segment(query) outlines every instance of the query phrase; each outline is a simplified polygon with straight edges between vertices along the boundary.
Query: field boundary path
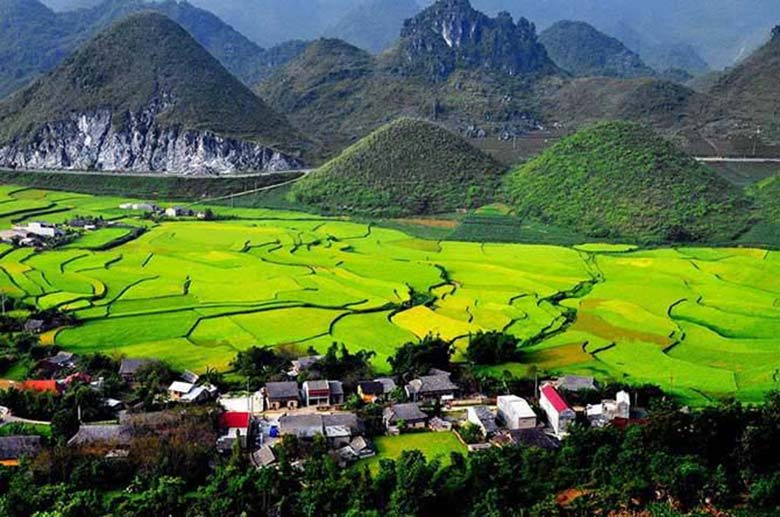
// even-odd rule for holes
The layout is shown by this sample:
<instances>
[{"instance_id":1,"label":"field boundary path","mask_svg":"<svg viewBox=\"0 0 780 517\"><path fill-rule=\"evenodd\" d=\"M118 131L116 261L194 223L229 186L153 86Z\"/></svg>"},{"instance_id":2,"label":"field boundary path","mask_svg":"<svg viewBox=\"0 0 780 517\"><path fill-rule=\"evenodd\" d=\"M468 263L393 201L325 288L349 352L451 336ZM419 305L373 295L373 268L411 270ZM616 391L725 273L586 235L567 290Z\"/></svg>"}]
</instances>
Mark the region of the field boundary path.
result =
<instances>
[{"instance_id":1,"label":"field boundary path","mask_svg":"<svg viewBox=\"0 0 780 517\"><path fill-rule=\"evenodd\" d=\"M694 157L695 160L702 163L780 163L780 158L739 158L717 157Z\"/></svg>"},{"instance_id":2,"label":"field boundary path","mask_svg":"<svg viewBox=\"0 0 780 517\"><path fill-rule=\"evenodd\" d=\"M287 171L285 173L301 173L300 176L284 182L257 188L246 191L235 193L217 197L204 199L188 204L191 205L207 204L212 202L232 199L275 189L298 182L303 179L311 173L313 169L303 169L305 170Z\"/></svg>"}]
</instances>

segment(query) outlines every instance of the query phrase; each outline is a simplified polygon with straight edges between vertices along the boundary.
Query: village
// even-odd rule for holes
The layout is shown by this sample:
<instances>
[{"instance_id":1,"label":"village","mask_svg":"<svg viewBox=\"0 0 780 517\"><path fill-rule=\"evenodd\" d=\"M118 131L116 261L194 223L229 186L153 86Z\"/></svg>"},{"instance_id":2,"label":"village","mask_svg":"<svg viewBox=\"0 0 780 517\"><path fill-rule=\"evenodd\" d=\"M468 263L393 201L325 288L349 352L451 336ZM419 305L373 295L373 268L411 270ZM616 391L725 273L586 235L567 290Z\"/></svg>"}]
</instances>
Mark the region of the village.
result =
<instances>
[{"instance_id":1,"label":"village","mask_svg":"<svg viewBox=\"0 0 780 517\"><path fill-rule=\"evenodd\" d=\"M520 444L545 449L558 449L575 422L593 427L641 425L645 412L632 407L630 394L622 389L612 398L585 405L569 405L567 398L585 393L595 394L599 386L592 377L566 376L537 381L533 397L510 394L490 396L469 392L455 381L451 372L433 368L426 375L416 376L406 383L389 376L360 380L348 391L340 379L322 379L317 369L324 356L312 355L288 361L284 380L267 382L256 392L223 393L205 377L189 372L181 373L154 394L153 409L146 411L144 404L130 404L118 398L106 397L99 400L99 421L89 421L78 412L79 420L66 446L78 450L101 451L108 459L123 460L138 449L132 445L140 435L175 433L188 412L200 407L207 412L214 433L211 446L219 455L246 454L257 468L273 466L277 460L277 447L290 440L304 444L321 440L336 463L343 467L383 454L373 443L379 437L402 440L412 434L423 442L438 433L450 433L468 452ZM104 395L107 379L86 374L76 355L62 351L39 361L34 370L40 378L21 382L5 382L2 389L58 396L77 385ZM34 456L43 446L40 435L0 435L0 463L14 466L24 457ZM164 366L154 360L125 358L118 362L117 376L126 388L136 388ZM11 408L0 408L3 425L47 424L15 416ZM373 408L368 417L360 408Z\"/></svg>"}]
</instances>

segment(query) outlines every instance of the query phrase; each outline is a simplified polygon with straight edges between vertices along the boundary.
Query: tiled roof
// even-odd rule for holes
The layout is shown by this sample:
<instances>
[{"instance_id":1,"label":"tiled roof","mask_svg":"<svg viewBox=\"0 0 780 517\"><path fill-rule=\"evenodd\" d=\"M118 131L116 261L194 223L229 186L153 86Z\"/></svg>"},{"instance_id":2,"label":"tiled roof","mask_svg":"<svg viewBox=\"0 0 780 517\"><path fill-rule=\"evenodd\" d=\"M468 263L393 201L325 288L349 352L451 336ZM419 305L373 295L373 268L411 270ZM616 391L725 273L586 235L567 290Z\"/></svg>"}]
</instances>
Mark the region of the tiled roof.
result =
<instances>
[{"instance_id":1,"label":"tiled roof","mask_svg":"<svg viewBox=\"0 0 780 517\"><path fill-rule=\"evenodd\" d=\"M282 399L299 398L299 393L298 384L293 381L289 381L285 382L270 382L266 384L266 393L269 399Z\"/></svg>"}]
</instances>

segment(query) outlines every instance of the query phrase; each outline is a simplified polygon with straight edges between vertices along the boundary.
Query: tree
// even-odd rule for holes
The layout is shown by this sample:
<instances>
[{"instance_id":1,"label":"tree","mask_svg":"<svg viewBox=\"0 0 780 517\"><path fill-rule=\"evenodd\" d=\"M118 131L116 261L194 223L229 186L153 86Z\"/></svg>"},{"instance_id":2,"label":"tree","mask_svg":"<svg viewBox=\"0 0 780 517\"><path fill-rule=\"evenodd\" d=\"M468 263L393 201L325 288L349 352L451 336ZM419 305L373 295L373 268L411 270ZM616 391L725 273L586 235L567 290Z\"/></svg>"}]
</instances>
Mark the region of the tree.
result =
<instances>
[{"instance_id":1,"label":"tree","mask_svg":"<svg viewBox=\"0 0 780 517\"><path fill-rule=\"evenodd\" d=\"M470 336L469 342L466 354L468 359L475 364L495 365L516 359L518 341L515 337L505 333L496 331L487 332L479 331L478 333Z\"/></svg>"},{"instance_id":2,"label":"tree","mask_svg":"<svg viewBox=\"0 0 780 517\"><path fill-rule=\"evenodd\" d=\"M393 373L407 380L417 376L426 375L433 368L445 369L449 367L450 358L454 350L451 343L437 336L429 335L418 342L410 342L405 344L397 350L395 354L387 359L392 368Z\"/></svg>"}]
</instances>

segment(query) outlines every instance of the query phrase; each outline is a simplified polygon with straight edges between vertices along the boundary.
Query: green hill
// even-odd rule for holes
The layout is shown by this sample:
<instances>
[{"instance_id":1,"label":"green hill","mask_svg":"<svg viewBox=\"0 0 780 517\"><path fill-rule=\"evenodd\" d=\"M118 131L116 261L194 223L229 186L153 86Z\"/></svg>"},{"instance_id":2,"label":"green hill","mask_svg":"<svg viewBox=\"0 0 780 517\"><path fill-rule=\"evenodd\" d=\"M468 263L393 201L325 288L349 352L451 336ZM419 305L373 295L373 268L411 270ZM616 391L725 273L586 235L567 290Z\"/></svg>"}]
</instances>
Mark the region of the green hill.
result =
<instances>
[{"instance_id":1,"label":"green hill","mask_svg":"<svg viewBox=\"0 0 780 517\"><path fill-rule=\"evenodd\" d=\"M289 149L298 144L296 134L284 118L277 114L226 70L180 26L164 16L154 13L143 13L128 18L103 32L69 58L53 72L0 104L0 143L28 139L48 123L66 120L73 114L108 108L114 115L114 123L121 123L128 113L136 114L155 105L160 111L157 120L160 126L181 126L188 129L210 131L221 135Z\"/></svg>"},{"instance_id":2,"label":"green hill","mask_svg":"<svg viewBox=\"0 0 780 517\"><path fill-rule=\"evenodd\" d=\"M739 190L691 158L646 127L627 122L610 122L592 126L562 140L536 158L513 171L506 177L506 188L510 201L519 215L574 229L593 237L623 238L644 242L662 242L729 241L749 227L750 203Z\"/></svg>"},{"instance_id":3,"label":"green hill","mask_svg":"<svg viewBox=\"0 0 780 517\"><path fill-rule=\"evenodd\" d=\"M501 165L469 144L462 138L432 123L413 119L400 119L379 129L346 150L342 154L296 184L290 192L292 201L320 207L329 211L391 216L440 213L479 206L488 202L492 199L500 183Z\"/></svg>"},{"instance_id":4,"label":"green hill","mask_svg":"<svg viewBox=\"0 0 780 517\"><path fill-rule=\"evenodd\" d=\"M627 48L622 42L599 31L587 23L572 21L559 21L543 31L539 36L539 41L543 44L552 60L560 67L576 76L599 76L628 78L633 77L653 76L655 72L645 64L639 56Z\"/></svg>"}]
</instances>

